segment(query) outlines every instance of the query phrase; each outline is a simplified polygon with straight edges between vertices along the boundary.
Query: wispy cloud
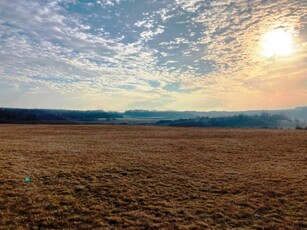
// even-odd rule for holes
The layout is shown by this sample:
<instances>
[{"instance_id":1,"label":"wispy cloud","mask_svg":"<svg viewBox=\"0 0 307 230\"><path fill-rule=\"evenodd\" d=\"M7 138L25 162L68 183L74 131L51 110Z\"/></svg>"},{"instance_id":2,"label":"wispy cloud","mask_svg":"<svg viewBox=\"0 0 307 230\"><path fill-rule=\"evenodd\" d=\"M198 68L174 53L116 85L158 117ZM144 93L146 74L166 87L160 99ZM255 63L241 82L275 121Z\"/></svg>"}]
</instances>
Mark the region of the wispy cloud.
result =
<instances>
[{"instance_id":1,"label":"wispy cloud","mask_svg":"<svg viewBox=\"0 0 307 230\"><path fill-rule=\"evenodd\" d=\"M14 1L2 0L0 5L0 85L2 92L0 106L25 106L48 107L40 95L48 95L51 107L125 109L135 107L161 109L235 109L273 107L289 107L304 104L302 97L307 97L305 77L307 71L306 66L307 50L306 2L293 0L267 1L228 0L224 1L183 0L169 1L141 1L103 0L83 2L71 0L27 1ZM284 28L293 34L296 46L294 55L278 59L266 59L260 55L260 44L262 35L275 28ZM268 97L272 99L269 106L266 101ZM287 90L293 95L287 99ZM254 100L254 106L249 102ZM36 103L31 105L30 100Z\"/></svg>"}]
</instances>

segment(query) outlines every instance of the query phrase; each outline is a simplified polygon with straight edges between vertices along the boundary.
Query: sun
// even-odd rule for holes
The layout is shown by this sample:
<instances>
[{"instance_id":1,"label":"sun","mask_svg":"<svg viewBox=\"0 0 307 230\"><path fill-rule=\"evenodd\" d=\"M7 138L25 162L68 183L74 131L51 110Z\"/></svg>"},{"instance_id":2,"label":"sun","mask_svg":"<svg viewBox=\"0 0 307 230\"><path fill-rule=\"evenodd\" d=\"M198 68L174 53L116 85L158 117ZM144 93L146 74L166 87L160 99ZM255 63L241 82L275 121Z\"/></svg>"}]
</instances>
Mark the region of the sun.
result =
<instances>
[{"instance_id":1,"label":"sun","mask_svg":"<svg viewBox=\"0 0 307 230\"><path fill-rule=\"evenodd\" d=\"M271 31L265 34L264 34L261 45L262 51L262 55L267 58L273 57L286 56L290 55L294 51L292 33L288 32L283 29L279 28Z\"/></svg>"}]
</instances>

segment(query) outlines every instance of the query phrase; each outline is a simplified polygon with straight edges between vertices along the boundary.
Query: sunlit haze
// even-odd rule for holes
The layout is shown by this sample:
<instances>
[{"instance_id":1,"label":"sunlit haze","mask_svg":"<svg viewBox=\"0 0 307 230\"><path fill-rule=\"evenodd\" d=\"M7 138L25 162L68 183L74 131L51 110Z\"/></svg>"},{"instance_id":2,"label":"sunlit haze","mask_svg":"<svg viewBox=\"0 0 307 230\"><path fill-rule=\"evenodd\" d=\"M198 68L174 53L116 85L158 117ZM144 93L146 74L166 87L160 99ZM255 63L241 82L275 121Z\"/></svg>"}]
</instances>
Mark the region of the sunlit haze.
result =
<instances>
[{"instance_id":1,"label":"sunlit haze","mask_svg":"<svg viewBox=\"0 0 307 230\"><path fill-rule=\"evenodd\" d=\"M218 1L200 0L168 0L164 1L140 0L99 0L95 1L55 0L24 1L20 0L0 0L0 107L45 108L123 110L136 109L163 110L196 110L200 111L223 110L280 109L307 105L307 46L306 1L298 0L259 1L239 0L222 0Z\"/></svg>"},{"instance_id":2,"label":"sunlit haze","mask_svg":"<svg viewBox=\"0 0 307 230\"><path fill-rule=\"evenodd\" d=\"M276 29L272 31L271 31L264 35L262 47L263 51L263 55L266 57L279 56L285 56L290 55L293 51L293 42L291 33L287 32L282 29Z\"/></svg>"}]
</instances>

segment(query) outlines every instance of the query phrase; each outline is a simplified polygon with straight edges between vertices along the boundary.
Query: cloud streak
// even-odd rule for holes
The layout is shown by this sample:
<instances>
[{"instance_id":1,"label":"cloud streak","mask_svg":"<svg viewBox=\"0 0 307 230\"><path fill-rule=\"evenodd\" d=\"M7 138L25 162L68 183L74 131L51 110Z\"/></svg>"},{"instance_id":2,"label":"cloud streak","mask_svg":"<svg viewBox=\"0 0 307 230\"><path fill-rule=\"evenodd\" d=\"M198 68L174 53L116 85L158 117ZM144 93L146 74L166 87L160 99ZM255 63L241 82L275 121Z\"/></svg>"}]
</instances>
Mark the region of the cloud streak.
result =
<instances>
[{"instance_id":1,"label":"cloud streak","mask_svg":"<svg viewBox=\"0 0 307 230\"><path fill-rule=\"evenodd\" d=\"M263 98L272 97L271 108L299 106L303 103L301 97L307 96L304 80L307 43L306 32L306 4L302 1L289 0L271 1L203 1L199 0L187 1L182 0L158 2L152 1L105 0L82 2L70 0L28 1L14 1L2 0L0 4L0 85L6 100L1 100L2 106L15 106L24 107L31 106L31 103L12 97L18 92L20 96L36 102L35 107L48 107L40 97L45 94L54 99L50 105L54 107L81 108L128 109L137 107L151 109L194 109L199 110L222 109L237 109L269 107ZM295 55L279 59L266 59L260 55L260 41L264 33L277 28L283 28L292 33L295 39ZM286 99L287 92L282 92L287 84L291 86L292 99ZM250 106L250 100L255 102L254 107ZM280 92L274 95L273 90ZM124 103L119 101L125 97Z\"/></svg>"}]
</instances>

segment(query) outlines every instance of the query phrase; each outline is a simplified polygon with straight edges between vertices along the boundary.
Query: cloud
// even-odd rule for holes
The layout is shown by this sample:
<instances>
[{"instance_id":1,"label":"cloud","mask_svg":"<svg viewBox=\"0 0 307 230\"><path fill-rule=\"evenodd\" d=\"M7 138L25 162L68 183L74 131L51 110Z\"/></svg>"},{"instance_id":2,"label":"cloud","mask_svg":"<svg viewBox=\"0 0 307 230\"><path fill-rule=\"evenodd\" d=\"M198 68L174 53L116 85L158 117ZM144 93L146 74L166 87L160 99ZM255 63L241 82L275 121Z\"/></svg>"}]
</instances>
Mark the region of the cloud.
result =
<instances>
[{"instance_id":1,"label":"cloud","mask_svg":"<svg viewBox=\"0 0 307 230\"><path fill-rule=\"evenodd\" d=\"M151 39L152 39L159 34L163 33L164 32L164 28L161 26L160 26L155 30L151 30L143 31L140 35L141 39L145 41L147 41Z\"/></svg>"},{"instance_id":2,"label":"cloud","mask_svg":"<svg viewBox=\"0 0 307 230\"><path fill-rule=\"evenodd\" d=\"M116 110L138 105L147 106L142 102L150 100L164 102L151 104L167 109L183 108L204 110L221 108L236 109L248 107L250 99L257 101L255 108L265 106L265 98L270 97L275 98L272 102L272 106L295 106L303 103L300 98L306 95L306 85L303 79L306 72L305 66L307 43L306 32L305 7L303 1L288 0L268 1L229 0L225 1L178 0L174 1L142 1L138 3L134 1L102 0L88 3L70 0L28 1L15 1L1 0L0 5L0 86L5 89L7 97L13 97L15 91L33 98L37 95L48 93L55 101L56 95L62 95L65 101L60 107L78 95L80 102L88 100L93 102L89 107L98 105L107 106L106 98L117 103ZM295 55L278 59L266 59L260 55L259 49L262 36L268 31L281 27L292 32L295 40ZM16 105L28 104L24 100L10 99L10 103ZM291 86L292 99L286 99L287 85ZM127 103L119 103L119 97L127 99ZM72 100L74 106L78 108L77 98ZM38 107L40 99L38 95L36 101ZM210 102L200 103L203 99ZM79 107L86 108L84 103ZM274 90L280 93L274 94Z\"/></svg>"}]
</instances>

